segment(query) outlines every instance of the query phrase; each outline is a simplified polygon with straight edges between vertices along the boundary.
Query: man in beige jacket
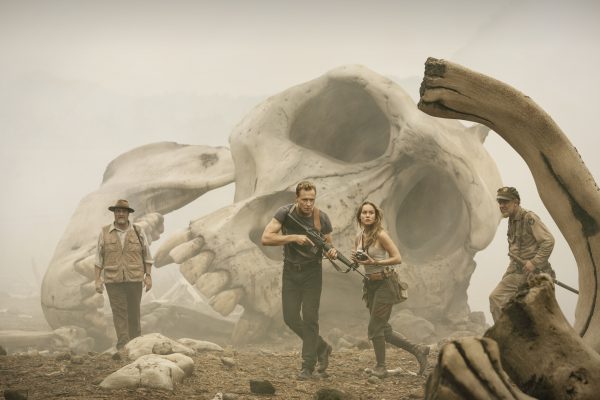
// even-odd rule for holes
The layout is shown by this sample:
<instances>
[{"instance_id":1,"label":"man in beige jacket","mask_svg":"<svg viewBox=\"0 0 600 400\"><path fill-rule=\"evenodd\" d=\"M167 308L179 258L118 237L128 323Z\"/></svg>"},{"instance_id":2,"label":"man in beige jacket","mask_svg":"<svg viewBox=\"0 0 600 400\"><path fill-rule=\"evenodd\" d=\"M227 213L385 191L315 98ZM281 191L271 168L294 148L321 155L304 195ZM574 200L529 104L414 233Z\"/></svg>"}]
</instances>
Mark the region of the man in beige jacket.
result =
<instances>
[{"instance_id":1,"label":"man in beige jacket","mask_svg":"<svg viewBox=\"0 0 600 400\"><path fill-rule=\"evenodd\" d=\"M501 187L497 193L497 199L503 218L509 218L507 235L508 239L510 262L506 272L500 282L490 295L490 310L495 323L498 320L504 307L515 294L521 286L525 285L529 274L537 272L543 272L554 275L548 260L554 246L554 237L536 214L521 207L519 192L513 187Z\"/></svg>"},{"instance_id":2,"label":"man in beige jacket","mask_svg":"<svg viewBox=\"0 0 600 400\"><path fill-rule=\"evenodd\" d=\"M95 285L97 293L102 293L105 285L113 315L113 320L117 337L116 350L121 350L129 340L141 335L140 307L143 285L147 291L152 288L151 269L153 263L147 239L143 230L129 221L129 214L134 212L127 200L118 200L115 204L107 208L114 213L114 222L102 228L98 240L95 267Z\"/></svg>"}]
</instances>

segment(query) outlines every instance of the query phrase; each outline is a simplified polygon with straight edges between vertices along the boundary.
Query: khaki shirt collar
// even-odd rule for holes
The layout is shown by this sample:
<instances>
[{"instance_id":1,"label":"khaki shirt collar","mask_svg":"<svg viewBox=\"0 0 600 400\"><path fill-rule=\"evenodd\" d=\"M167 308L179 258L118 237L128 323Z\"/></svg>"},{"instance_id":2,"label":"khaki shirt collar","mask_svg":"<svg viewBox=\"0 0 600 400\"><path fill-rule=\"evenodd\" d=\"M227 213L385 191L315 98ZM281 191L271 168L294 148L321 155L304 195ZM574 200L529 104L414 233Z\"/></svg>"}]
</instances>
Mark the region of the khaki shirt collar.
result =
<instances>
[{"instance_id":1,"label":"khaki shirt collar","mask_svg":"<svg viewBox=\"0 0 600 400\"><path fill-rule=\"evenodd\" d=\"M119 232L124 232L128 231L131 227L132 226L131 222L129 222L128 227L124 230L120 229L115 226L114 222L110 223L109 232L112 232L114 230L121 231Z\"/></svg>"},{"instance_id":2,"label":"khaki shirt collar","mask_svg":"<svg viewBox=\"0 0 600 400\"><path fill-rule=\"evenodd\" d=\"M522 207L520 207L517 213L514 217L510 218L512 220L521 220L526 212Z\"/></svg>"}]
</instances>

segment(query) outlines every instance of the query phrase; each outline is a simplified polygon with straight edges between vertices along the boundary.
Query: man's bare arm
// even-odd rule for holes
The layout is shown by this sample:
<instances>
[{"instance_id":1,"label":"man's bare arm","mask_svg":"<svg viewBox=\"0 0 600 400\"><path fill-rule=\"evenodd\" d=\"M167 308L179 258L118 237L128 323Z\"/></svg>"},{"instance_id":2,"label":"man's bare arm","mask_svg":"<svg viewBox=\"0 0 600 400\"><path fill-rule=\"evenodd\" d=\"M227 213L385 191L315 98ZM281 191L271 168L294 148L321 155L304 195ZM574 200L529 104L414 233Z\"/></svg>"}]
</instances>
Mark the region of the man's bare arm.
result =
<instances>
[{"instance_id":1,"label":"man's bare arm","mask_svg":"<svg viewBox=\"0 0 600 400\"><path fill-rule=\"evenodd\" d=\"M283 245L294 242L298 244L303 245L308 243L314 246L314 243L304 235L282 235L281 230L282 226L280 222L274 218L273 218L265 228L261 238L261 244L265 246L274 246Z\"/></svg>"}]
</instances>

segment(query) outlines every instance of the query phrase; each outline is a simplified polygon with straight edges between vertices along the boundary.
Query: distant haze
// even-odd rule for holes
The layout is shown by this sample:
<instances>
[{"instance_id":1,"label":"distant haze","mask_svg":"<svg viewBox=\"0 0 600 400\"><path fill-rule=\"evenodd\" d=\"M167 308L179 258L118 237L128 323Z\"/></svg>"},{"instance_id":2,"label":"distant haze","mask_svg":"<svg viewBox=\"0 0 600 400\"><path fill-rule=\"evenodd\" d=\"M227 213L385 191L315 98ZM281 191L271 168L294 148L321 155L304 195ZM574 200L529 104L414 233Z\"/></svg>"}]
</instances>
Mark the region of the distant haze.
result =
<instances>
[{"instance_id":1,"label":"distant haze","mask_svg":"<svg viewBox=\"0 0 600 400\"><path fill-rule=\"evenodd\" d=\"M567 134L597 180L600 173L599 141L595 119L600 91L599 8L594 1L548 2L541 1L449 2L362 1L292 2L126 1L0 1L0 174L3 191L0 201L0 291L27 294L39 291L39 281L71 216L83 196L99 187L106 164L125 151L150 142L169 141L191 144L227 145L230 131L249 110L265 98L344 64L360 64L399 81L415 100L427 56L449 59L515 86L543 107ZM551 260L561 280L577 287L577 268L566 243L542 205L528 168L516 153L494 133L489 135L485 146L497 163L505 183L519 188L526 208L536 211L549 226L558 240ZM469 292L471 309L488 312L487 297L506 268L506 221L502 221L493 244L476 256L477 266ZM231 203L234 189L229 185L166 217L166 235L186 225L189 220ZM572 320L576 296L557 289L558 298L567 316ZM160 270L166 283L178 275L175 265Z\"/></svg>"}]
</instances>

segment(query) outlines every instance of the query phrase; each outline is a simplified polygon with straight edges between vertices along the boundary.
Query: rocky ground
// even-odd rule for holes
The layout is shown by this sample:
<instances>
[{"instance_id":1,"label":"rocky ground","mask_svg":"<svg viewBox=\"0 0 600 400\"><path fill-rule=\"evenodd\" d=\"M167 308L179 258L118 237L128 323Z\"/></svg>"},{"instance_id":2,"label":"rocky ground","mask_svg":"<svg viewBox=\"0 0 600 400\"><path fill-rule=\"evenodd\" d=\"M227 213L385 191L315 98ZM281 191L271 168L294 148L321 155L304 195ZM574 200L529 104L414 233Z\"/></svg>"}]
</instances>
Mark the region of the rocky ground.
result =
<instances>
[{"instance_id":1,"label":"rocky ground","mask_svg":"<svg viewBox=\"0 0 600 400\"><path fill-rule=\"evenodd\" d=\"M402 367L406 372L380 380L373 378L371 383L364 369L375 364L372 349L348 349L332 353L329 377L305 381L296 381L300 358L297 351L275 349L264 346L248 346L242 349L226 348L224 353L212 353L194 356L195 367L193 375L175 388L173 392L140 388L133 390L104 390L97 385L111 373L130 362L125 360L115 360L108 354L90 353L78 356L64 353L50 355L28 354L0 356L0 389L28 391L28 399L49 399L53 398L70 399L218 399L218 393L223 394L225 399L313 399L320 388L333 388L351 395L353 399L399 399L422 398L425 377L411 375L410 371L419 369L415 359L408 353L391 347L388 351L388 368ZM276 389L275 395L259 395L251 393L249 380L269 380ZM229 367L223 364L220 357L232 357L236 365ZM435 355L430 353L430 363L435 362Z\"/></svg>"},{"instance_id":2,"label":"rocky ground","mask_svg":"<svg viewBox=\"0 0 600 400\"><path fill-rule=\"evenodd\" d=\"M155 390L140 388L133 390L103 390L98 385L107 376L132 361L113 359L110 354L90 353L79 355L64 352L54 352L31 350L16 354L0 355L0 396L7 390L27 391L29 399L172 399L216 399L221 392L224 399L313 399L318 391L323 388L337 389L357 399L402 399L421 398L426 377L413 375L418 369L418 364L413 356L406 352L393 347L388 347L388 369L401 367L405 371L380 381L375 378L371 381L363 369L374 366L374 355L365 338L365 327L361 325L352 332L343 332L357 339L355 347L335 349L330 362L329 377L300 382L296 378L300 365L300 341L290 332L283 329L281 336L267 344L245 346L236 348L225 342L219 344L226 350L222 353L207 353L194 356L194 373L173 391ZM50 330L39 307L39 300L9 298L0 293L0 329L16 329L32 331ZM269 380L275 388L275 395L258 395L250 392L250 380ZM221 361L221 357L231 357L236 364L229 368ZM429 356L430 366L427 372L431 372L437 356L433 351ZM333 330L323 331L328 340L333 339Z\"/></svg>"}]
</instances>

